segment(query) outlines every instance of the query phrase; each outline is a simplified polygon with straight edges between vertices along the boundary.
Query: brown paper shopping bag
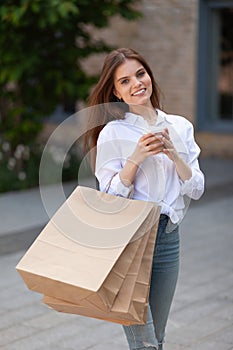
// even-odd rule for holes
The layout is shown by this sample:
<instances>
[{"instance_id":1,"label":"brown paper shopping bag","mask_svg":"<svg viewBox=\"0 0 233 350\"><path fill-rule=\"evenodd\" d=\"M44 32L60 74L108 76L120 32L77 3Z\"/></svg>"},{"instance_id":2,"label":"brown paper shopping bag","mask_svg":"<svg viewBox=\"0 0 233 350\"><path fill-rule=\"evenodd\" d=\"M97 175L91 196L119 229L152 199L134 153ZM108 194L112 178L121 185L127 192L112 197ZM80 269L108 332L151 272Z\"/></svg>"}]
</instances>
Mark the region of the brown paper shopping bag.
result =
<instances>
[{"instance_id":1,"label":"brown paper shopping bag","mask_svg":"<svg viewBox=\"0 0 233 350\"><path fill-rule=\"evenodd\" d=\"M130 200L100 192L93 189L82 187L78 187L56 213L18 264L16 268L29 288L53 298L65 301L72 304L80 305L84 308L106 311L110 310L124 285L125 278L131 266L141 247L141 243L145 234L151 230L151 226L155 228L159 215L159 208L148 202ZM131 296L135 286L131 284ZM138 265L142 262L138 258Z\"/></svg>"},{"instance_id":2,"label":"brown paper shopping bag","mask_svg":"<svg viewBox=\"0 0 233 350\"><path fill-rule=\"evenodd\" d=\"M81 304L78 305L70 303L64 300L57 299L49 296L44 296L43 302L55 310L62 312L83 315L126 325L146 323L150 282L151 266L151 260L152 260L157 227L155 226L144 237L144 243L147 242L144 251L138 253L143 255L139 269L136 278L136 283L133 284L133 294L130 293L132 280L126 278L130 272L129 270L124 280L125 288L121 288L115 299L113 307L107 311L100 310L93 307ZM135 260L131 263L134 264Z\"/></svg>"}]
</instances>

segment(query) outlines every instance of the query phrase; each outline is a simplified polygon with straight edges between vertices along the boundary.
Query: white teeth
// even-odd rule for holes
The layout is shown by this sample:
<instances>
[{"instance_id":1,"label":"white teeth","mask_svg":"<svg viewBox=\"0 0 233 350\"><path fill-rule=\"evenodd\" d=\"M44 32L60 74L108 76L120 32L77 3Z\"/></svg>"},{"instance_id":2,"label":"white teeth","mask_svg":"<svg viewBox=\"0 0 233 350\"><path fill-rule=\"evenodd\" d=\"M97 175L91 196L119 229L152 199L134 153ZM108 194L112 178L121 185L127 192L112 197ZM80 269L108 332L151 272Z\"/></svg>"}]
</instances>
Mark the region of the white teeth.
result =
<instances>
[{"instance_id":1,"label":"white teeth","mask_svg":"<svg viewBox=\"0 0 233 350\"><path fill-rule=\"evenodd\" d=\"M145 88L143 89L142 89L134 93L133 96L139 95L144 92L145 92Z\"/></svg>"}]
</instances>

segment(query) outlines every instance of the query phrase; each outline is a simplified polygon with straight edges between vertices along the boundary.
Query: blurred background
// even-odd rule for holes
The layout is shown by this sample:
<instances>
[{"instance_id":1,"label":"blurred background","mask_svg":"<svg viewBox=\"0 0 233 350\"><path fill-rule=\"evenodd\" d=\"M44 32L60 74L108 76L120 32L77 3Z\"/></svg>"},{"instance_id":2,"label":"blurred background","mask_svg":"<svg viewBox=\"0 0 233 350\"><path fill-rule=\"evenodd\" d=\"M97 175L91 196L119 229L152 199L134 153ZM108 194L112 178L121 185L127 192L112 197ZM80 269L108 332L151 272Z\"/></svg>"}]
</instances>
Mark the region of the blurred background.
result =
<instances>
[{"instance_id":1,"label":"blurred background","mask_svg":"<svg viewBox=\"0 0 233 350\"><path fill-rule=\"evenodd\" d=\"M200 0L184 1L180 0L142 1L133 0L111 1L67 1L59 0L22 1L2 1L0 8L1 23L0 34L0 192L31 188L38 185L38 168L42 152L47 139L59 124L71 115L84 107L89 91L98 78L106 52L117 47L131 47L139 51L149 61L162 92L162 102L165 112L183 115L194 124L197 141L202 150L201 157L206 158L214 157L233 160L233 1L217 1ZM79 161L76 149L72 146L63 165L63 181L76 180ZM64 140L60 139L55 148L51 149L51 162L57 164L62 161L62 148L68 133L74 132L72 124L69 130L65 130Z\"/></svg>"}]
</instances>

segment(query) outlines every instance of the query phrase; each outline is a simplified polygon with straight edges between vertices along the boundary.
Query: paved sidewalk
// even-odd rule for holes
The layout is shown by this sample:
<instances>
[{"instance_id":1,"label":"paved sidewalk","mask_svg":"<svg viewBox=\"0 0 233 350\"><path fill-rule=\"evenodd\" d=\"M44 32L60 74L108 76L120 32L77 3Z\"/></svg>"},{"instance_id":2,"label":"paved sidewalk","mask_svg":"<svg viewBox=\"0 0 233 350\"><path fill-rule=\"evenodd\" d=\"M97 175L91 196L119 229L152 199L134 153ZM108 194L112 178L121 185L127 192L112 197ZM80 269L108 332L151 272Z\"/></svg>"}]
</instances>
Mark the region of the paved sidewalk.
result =
<instances>
[{"instance_id":1,"label":"paved sidewalk","mask_svg":"<svg viewBox=\"0 0 233 350\"><path fill-rule=\"evenodd\" d=\"M43 205L41 198L39 189L36 188L25 191L11 192L4 194L0 194L0 212L1 218L0 233L0 237L15 233L41 229L48 221L48 215ZM210 195L209 190L210 188L212 196L216 194L218 198L233 194L233 160L211 159L200 159L201 167L206 176L206 193L201 200L205 200ZM54 186L48 186L48 196L51 200L50 204L53 209L53 213L62 203L62 198L57 197L57 192L58 188L55 184ZM77 184L76 182L64 184L64 192L66 197L70 194ZM95 184L95 180L93 179L80 179L79 184L93 187ZM230 183L230 188L226 185Z\"/></svg>"},{"instance_id":2,"label":"paved sidewalk","mask_svg":"<svg viewBox=\"0 0 233 350\"><path fill-rule=\"evenodd\" d=\"M207 193L198 203L194 201L181 225L181 272L168 325L165 350L233 350L233 239L233 218L232 214L233 202L232 184L233 180L233 166L232 162L206 160L201 167L207 176ZM40 295L28 290L14 268L25 252L25 248L15 241L16 237L24 237L20 229L30 221L32 225L27 225L28 235L24 238L28 240L31 229L33 234L38 232L39 226L45 224L48 219L45 214L42 221L37 220L41 206L37 191L33 190L16 194L8 194L0 196L0 206L1 214L8 214L5 224L6 232L1 227L0 246L3 246L8 239L8 244L0 257L1 278L0 287L0 349L5 350L74 350L127 350L128 348L122 329L119 325L74 315L61 314L49 309L42 304ZM15 219L12 223L8 211L15 215ZM65 190L71 191L74 184L70 184ZM7 254L7 249L13 253ZM12 251L10 246L16 247Z\"/></svg>"}]
</instances>

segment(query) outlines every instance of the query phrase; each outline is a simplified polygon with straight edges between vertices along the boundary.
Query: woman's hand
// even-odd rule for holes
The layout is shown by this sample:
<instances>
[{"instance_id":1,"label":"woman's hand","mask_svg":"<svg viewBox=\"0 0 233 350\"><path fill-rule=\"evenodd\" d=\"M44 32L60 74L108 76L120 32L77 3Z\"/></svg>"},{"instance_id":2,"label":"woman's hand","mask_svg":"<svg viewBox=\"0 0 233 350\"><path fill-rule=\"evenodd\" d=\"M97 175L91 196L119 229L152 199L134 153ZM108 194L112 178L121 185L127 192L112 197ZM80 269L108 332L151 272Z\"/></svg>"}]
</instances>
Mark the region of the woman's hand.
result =
<instances>
[{"instance_id":1,"label":"woman's hand","mask_svg":"<svg viewBox=\"0 0 233 350\"><path fill-rule=\"evenodd\" d=\"M156 134L149 133L144 135L140 138L134 151L132 155L128 159L120 174L121 181L127 186L131 185L133 182L139 166L144 160L150 156L155 155L162 152L168 156L174 163L177 172L182 181L185 181L191 178L192 174L192 171L188 164L181 158L179 154L176 150L169 136L169 132L166 127L163 131Z\"/></svg>"},{"instance_id":2,"label":"woman's hand","mask_svg":"<svg viewBox=\"0 0 233 350\"><path fill-rule=\"evenodd\" d=\"M158 135L152 133L148 133L148 134L143 135L139 140L136 147L134 152L133 153L129 158L129 160L133 162L138 166L148 157L154 155L155 155L163 151L164 147L163 139L162 141L161 139L161 135L162 134Z\"/></svg>"},{"instance_id":3,"label":"woman's hand","mask_svg":"<svg viewBox=\"0 0 233 350\"><path fill-rule=\"evenodd\" d=\"M130 186L134 181L139 165L148 157L156 154L162 152L164 147L163 143L164 142L160 140L159 136L151 133L150 133L143 135L139 140L135 149L133 153L128 159L126 163L120 173L120 177L122 182L125 186Z\"/></svg>"},{"instance_id":4,"label":"woman's hand","mask_svg":"<svg viewBox=\"0 0 233 350\"><path fill-rule=\"evenodd\" d=\"M159 136L159 137L163 143L164 147L163 149L163 153L165 153L169 158L170 159L175 162L175 161L179 159L179 154L176 150L170 138L168 129L166 128L161 132L161 136Z\"/></svg>"},{"instance_id":5,"label":"woman's hand","mask_svg":"<svg viewBox=\"0 0 233 350\"><path fill-rule=\"evenodd\" d=\"M174 162L176 169L177 172L182 181L185 181L191 178L192 174L192 171L188 164L181 158L179 154L176 150L170 138L168 129L166 128L162 131L161 136L161 141L163 142L164 146L163 153L164 153Z\"/></svg>"}]
</instances>

